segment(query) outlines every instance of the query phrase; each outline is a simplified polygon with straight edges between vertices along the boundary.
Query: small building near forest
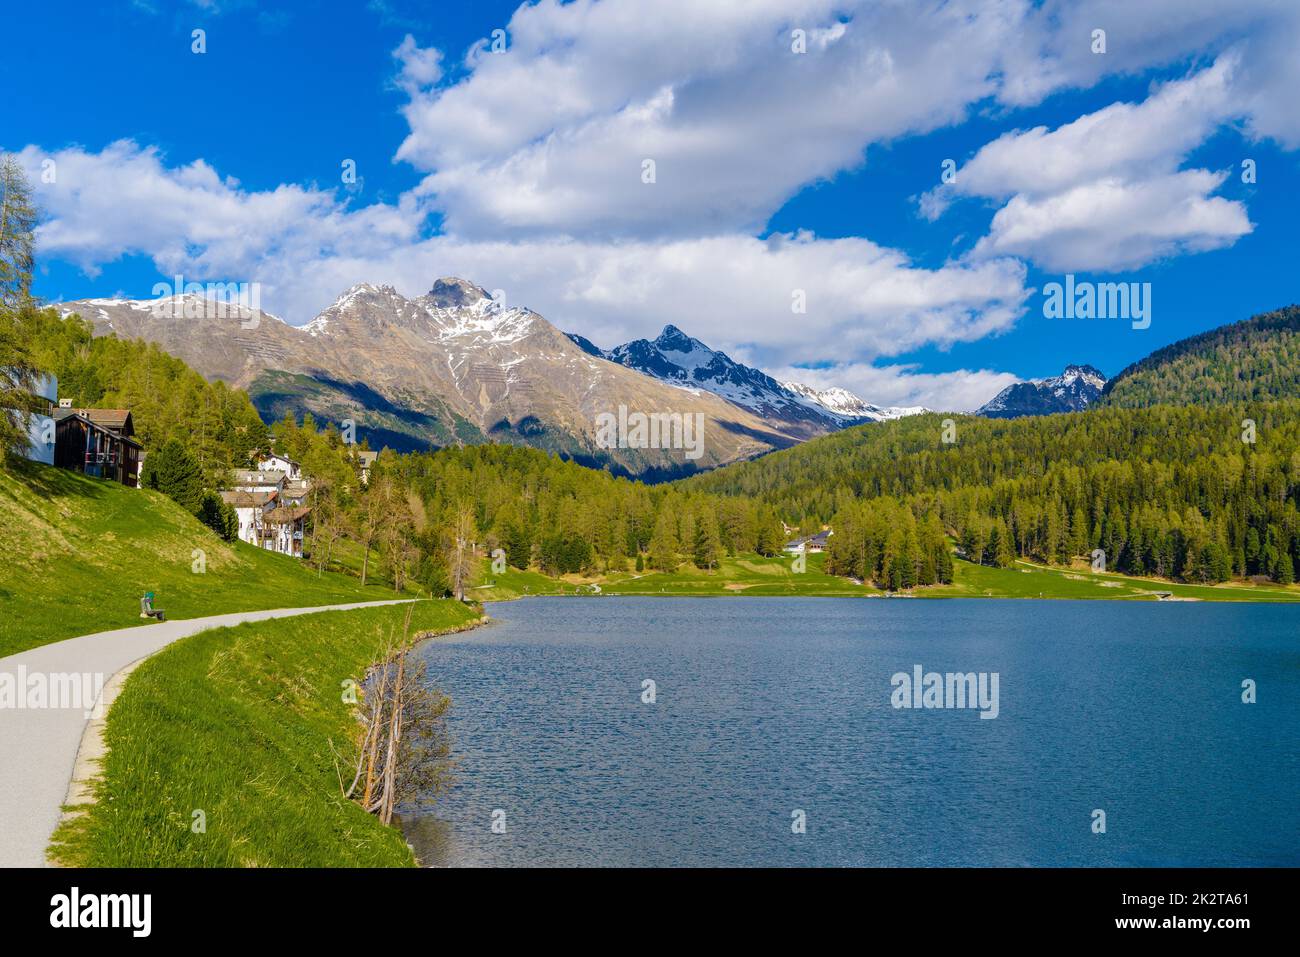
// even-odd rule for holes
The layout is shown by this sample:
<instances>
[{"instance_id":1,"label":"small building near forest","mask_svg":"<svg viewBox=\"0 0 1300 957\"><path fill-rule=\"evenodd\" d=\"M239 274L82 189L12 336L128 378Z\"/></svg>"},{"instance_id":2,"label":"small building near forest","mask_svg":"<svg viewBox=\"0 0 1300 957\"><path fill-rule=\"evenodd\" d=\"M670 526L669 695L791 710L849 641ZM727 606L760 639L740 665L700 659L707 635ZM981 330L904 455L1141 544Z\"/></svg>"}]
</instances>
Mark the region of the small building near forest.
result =
<instances>
[{"instance_id":1,"label":"small building near forest","mask_svg":"<svg viewBox=\"0 0 1300 957\"><path fill-rule=\"evenodd\" d=\"M264 471L277 471L285 473L289 480L298 480L301 476L299 463L282 454L271 452L258 460L258 469Z\"/></svg>"},{"instance_id":2,"label":"small building near forest","mask_svg":"<svg viewBox=\"0 0 1300 957\"><path fill-rule=\"evenodd\" d=\"M238 519L238 539L260 547L265 547L264 542L269 536L269 529L265 517L267 512L275 508L277 504L277 491L259 491L227 490L220 493L224 502L234 508Z\"/></svg>"},{"instance_id":3,"label":"small building near forest","mask_svg":"<svg viewBox=\"0 0 1300 957\"><path fill-rule=\"evenodd\" d=\"M301 558L303 554L303 543L305 520L311 509L304 506L295 507L286 505L273 508L266 512L263 517L267 528L267 540L263 547L279 553Z\"/></svg>"},{"instance_id":4,"label":"small building near forest","mask_svg":"<svg viewBox=\"0 0 1300 957\"><path fill-rule=\"evenodd\" d=\"M79 409L62 406L53 412L55 430L54 465L93 476L109 479L131 487L138 487L140 465L143 455L143 446L134 439L134 427L130 409Z\"/></svg>"},{"instance_id":5,"label":"small building near forest","mask_svg":"<svg viewBox=\"0 0 1300 957\"><path fill-rule=\"evenodd\" d=\"M233 489L241 491L256 492L274 492L278 493L283 490L288 479L287 473L279 470L243 469L236 469L231 471L231 484Z\"/></svg>"},{"instance_id":6,"label":"small building near forest","mask_svg":"<svg viewBox=\"0 0 1300 957\"><path fill-rule=\"evenodd\" d=\"M303 505L285 503L279 489L262 489L258 490L234 489L220 492L223 501L235 510L239 525L238 538L259 548L296 557L302 558L305 521L311 510Z\"/></svg>"},{"instance_id":7,"label":"small building near forest","mask_svg":"<svg viewBox=\"0 0 1300 957\"><path fill-rule=\"evenodd\" d=\"M378 457L380 452L371 450L357 450L355 456L358 463L360 481L362 486L367 486L369 481L370 471L375 461Z\"/></svg>"},{"instance_id":8,"label":"small building near forest","mask_svg":"<svg viewBox=\"0 0 1300 957\"><path fill-rule=\"evenodd\" d=\"M806 538L797 538L785 544L783 550L789 553L821 553L826 549L829 537L834 533L828 529Z\"/></svg>"}]
</instances>

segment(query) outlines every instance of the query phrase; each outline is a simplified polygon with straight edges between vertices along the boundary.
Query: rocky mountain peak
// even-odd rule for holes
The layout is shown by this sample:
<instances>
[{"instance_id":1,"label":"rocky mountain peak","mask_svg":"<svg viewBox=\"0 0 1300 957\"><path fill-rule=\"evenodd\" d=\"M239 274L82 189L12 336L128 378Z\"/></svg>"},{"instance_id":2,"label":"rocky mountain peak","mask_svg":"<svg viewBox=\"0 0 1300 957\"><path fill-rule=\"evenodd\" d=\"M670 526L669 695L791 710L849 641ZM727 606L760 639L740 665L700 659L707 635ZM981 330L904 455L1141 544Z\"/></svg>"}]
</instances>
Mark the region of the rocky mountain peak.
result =
<instances>
[{"instance_id":1,"label":"rocky mountain peak","mask_svg":"<svg viewBox=\"0 0 1300 957\"><path fill-rule=\"evenodd\" d=\"M696 344L694 340L672 324L667 324L654 341L654 345L661 350L677 352L690 352L695 348Z\"/></svg>"},{"instance_id":2,"label":"rocky mountain peak","mask_svg":"<svg viewBox=\"0 0 1300 957\"><path fill-rule=\"evenodd\" d=\"M483 300L490 300L491 296L482 288L471 282L457 277L444 277L436 280L425 298L435 307L447 309L473 306Z\"/></svg>"},{"instance_id":3,"label":"rocky mountain peak","mask_svg":"<svg viewBox=\"0 0 1300 957\"><path fill-rule=\"evenodd\" d=\"M1061 375L1043 379L1034 379L1010 385L976 411L977 415L994 418L1010 418L1026 415L1037 415L1081 411L1096 402L1100 397L1107 381L1103 373L1089 364L1069 364Z\"/></svg>"}]
</instances>

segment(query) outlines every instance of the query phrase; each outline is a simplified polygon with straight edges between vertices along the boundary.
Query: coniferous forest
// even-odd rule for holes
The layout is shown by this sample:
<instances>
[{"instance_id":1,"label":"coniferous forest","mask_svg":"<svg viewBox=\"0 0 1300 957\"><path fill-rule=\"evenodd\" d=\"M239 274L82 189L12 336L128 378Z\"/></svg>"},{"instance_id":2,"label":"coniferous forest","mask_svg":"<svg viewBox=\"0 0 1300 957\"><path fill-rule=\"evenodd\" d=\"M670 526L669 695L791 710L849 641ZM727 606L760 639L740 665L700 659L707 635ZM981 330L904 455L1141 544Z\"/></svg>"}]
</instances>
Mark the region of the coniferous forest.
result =
<instances>
[{"instance_id":1,"label":"coniferous forest","mask_svg":"<svg viewBox=\"0 0 1300 957\"><path fill-rule=\"evenodd\" d=\"M369 487L361 486L351 450L334 427L287 419L266 427L243 392L210 382L155 346L92 334L84 321L27 306L7 314L8 333L34 367L59 375L61 393L78 404L129 407L152 459L144 476L198 513L229 469L244 466L271 443L299 460L317 485L310 542L312 559L326 565L337 541L350 540L364 549L362 575L370 574L371 552L388 579L454 593L468 576L465 553L481 557L501 548L511 566L556 574L714 567L724 554L778 555L786 538L831 526L825 570L893 589L952 581L953 550L968 561L1005 567L1021 558L1060 566L1101 555L1109 570L1206 584L1255 575L1290 584L1300 555L1300 400L1122 408L1110 403L1082 413L1000 420L930 414L856 427L751 461L669 484L645 485L522 447L483 445L380 458ZM1250 337L1287 335L1294 309L1252 327L1240 324L1194 348L1170 347L1164 364L1152 363L1132 375L1194 391L1219 374L1207 356L1253 355ZM1284 349L1269 361L1294 367ZM229 516L212 516L213 527L229 524Z\"/></svg>"},{"instance_id":2,"label":"coniferous forest","mask_svg":"<svg viewBox=\"0 0 1300 957\"><path fill-rule=\"evenodd\" d=\"M1300 530L1300 401L1206 407L1099 408L1080 413L1009 420L955 419L955 442L943 442L943 417L930 415L856 428L754 461L687 480L684 486L715 494L746 496L806 524L825 521L835 527L827 570L879 578L895 560L887 542L909 537L887 518L904 502L917 523L934 513L971 561L1008 566L1017 556L1059 565L1101 549L1109 569L1206 583L1259 574L1287 584L1294 580Z\"/></svg>"},{"instance_id":3,"label":"coniferous forest","mask_svg":"<svg viewBox=\"0 0 1300 957\"><path fill-rule=\"evenodd\" d=\"M1293 305L1201 333L1166 346L1123 370L1105 385L1103 400L1106 404L1125 407L1143 407L1157 404L1198 405L1231 402L1267 402L1300 396L1300 307Z\"/></svg>"}]
</instances>

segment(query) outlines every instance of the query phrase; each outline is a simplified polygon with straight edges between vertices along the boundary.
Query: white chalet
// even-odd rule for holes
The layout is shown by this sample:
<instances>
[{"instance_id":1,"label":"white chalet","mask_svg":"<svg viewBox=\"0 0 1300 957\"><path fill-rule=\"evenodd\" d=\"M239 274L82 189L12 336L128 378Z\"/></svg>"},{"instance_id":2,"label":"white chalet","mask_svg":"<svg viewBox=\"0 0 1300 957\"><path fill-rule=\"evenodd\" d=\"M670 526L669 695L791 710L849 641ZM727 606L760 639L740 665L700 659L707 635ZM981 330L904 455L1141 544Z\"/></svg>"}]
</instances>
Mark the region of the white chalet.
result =
<instances>
[{"instance_id":1,"label":"white chalet","mask_svg":"<svg viewBox=\"0 0 1300 957\"><path fill-rule=\"evenodd\" d=\"M298 480L301 476L300 464L284 455L272 452L258 461L258 469L265 471L279 471L284 472L289 480Z\"/></svg>"}]
</instances>

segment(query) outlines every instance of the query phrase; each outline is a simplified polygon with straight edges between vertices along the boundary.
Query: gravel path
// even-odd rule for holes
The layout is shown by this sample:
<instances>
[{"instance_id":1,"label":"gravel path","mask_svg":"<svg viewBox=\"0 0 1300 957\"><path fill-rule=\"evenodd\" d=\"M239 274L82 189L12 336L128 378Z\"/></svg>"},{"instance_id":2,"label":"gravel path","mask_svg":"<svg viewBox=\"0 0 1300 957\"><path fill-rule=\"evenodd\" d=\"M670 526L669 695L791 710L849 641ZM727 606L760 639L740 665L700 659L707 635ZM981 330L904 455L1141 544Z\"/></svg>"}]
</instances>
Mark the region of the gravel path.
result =
<instances>
[{"instance_id":1,"label":"gravel path","mask_svg":"<svg viewBox=\"0 0 1300 957\"><path fill-rule=\"evenodd\" d=\"M17 707L0 700L0 867L43 867L50 836L58 822L93 702L77 707ZM8 682L11 675L22 704L33 676L50 682L53 675L94 675L88 686L97 690L107 685L116 672L154 653L174 641L211 628L331 610L343 610L403 603L402 599L301 608L252 611L165 622L92 634L56 642L0 659L0 682Z\"/></svg>"}]
</instances>

